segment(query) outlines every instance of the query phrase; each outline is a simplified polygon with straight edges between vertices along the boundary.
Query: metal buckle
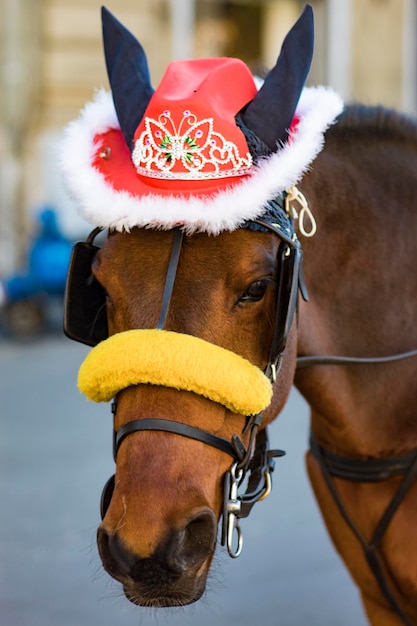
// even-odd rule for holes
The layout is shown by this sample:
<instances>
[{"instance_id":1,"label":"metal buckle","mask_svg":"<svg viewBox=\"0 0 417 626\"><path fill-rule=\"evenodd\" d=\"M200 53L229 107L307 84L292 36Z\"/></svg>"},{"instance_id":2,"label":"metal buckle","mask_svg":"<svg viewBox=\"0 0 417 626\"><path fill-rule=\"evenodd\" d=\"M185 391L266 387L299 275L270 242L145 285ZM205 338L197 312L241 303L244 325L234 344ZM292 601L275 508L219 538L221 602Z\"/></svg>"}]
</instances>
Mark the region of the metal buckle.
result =
<instances>
[{"instance_id":1,"label":"metal buckle","mask_svg":"<svg viewBox=\"0 0 417 626\"><path fill-rule=\"evenodd\" d=\"M229 480L227 481L228 485L228 492L225 493L225 523L226 545L228 553L232 558L236 558L241 554L243 546L243 537L239 522L239 515L242 503L238 493L238 487L244 475L243 469L237 470L237 463L234 463L228 474ZM233 539L236 530L237 541L236 550L233 546Z\"/></svg>"},{"instance_id":2,"label":"metal buckle","mask_svg":"<svg viewBox=\"0 0 417 626\"><path fill-rule=\"evenodd\" d=\"M229 472L228 471L225 478L224 503L221 545L226 545L228 553L232 558L236 558L241 554L243 546L243 536L239 522L240 518L248 516L248 511L242 510L245 503L250 505L250 509L257 502L264 500L271 493L272 487L272 480L271 473L273 470L273 463L271 458L263 473L263 483L259 490L254 493L239 495L238 490L240 485L243 480L245 473L243 469L238 469L238 462L234 463Z\"/></svg>"}]
</instances>

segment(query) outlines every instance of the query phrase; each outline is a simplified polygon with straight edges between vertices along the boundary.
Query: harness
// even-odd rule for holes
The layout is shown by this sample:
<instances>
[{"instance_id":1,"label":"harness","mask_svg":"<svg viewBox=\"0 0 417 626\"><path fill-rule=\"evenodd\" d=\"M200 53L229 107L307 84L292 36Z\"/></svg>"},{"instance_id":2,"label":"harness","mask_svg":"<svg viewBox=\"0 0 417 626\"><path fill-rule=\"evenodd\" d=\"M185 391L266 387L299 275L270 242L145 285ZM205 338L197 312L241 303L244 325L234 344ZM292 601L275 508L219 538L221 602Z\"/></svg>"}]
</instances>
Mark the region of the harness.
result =
<instances>
[{"instance_id":1,"label":"harness","mask_svg":"<svg viewBox=\"0 0 417 626\"><path fill-rule=\"evenodd\" d=\"M354 458L338 455L328 450L319 444L313 432L310 432L310 451L318 463L323 477L331 495L341 515L358 540L363 550L370 569L375 577L381 591L390 606L406 626L413 626L413 624L397 600L383 568L380 547L384 535L399 506L413 484L417 477L417 450L397 457L362 459ZM369 542L365 538L350 516L335 484L333 477L356 482L379 482L398 475L403 475L404 477L392 499L380 519ZM417 350L406 352L386 357L372 358L338 357L334 356L314 356L298 357L297 362L297 369L318 365L349 365L386 363L417 356Z\"/></svg>"}]
</instances>

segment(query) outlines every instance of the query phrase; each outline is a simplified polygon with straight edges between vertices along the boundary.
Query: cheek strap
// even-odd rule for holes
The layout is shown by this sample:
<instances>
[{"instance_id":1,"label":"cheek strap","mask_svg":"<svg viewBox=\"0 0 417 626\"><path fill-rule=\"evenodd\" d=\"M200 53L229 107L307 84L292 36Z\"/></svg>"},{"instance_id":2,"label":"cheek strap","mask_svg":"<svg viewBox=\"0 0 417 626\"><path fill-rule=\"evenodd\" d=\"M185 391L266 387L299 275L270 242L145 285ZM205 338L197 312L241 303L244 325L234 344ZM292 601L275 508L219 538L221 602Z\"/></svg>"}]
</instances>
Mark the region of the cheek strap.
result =
<instances>
[{"instance_id":1,"label":"cheek strap","mask_svg":"<svg viewBox=\"0 0 417 626\"><path fill-rule=\"evenodd\" d=\"M98 402L111 400L118 392L132 385L143 384L153 384L196 393L222 405L236 413L247 416L256 414L265 409L270 404L272 396L272 385L261 369L239 355L194 336L157 329L136 329L112 335L92 349L80 367L78 378L79 389L88 399Z\"/></svg>"}]
</instances>

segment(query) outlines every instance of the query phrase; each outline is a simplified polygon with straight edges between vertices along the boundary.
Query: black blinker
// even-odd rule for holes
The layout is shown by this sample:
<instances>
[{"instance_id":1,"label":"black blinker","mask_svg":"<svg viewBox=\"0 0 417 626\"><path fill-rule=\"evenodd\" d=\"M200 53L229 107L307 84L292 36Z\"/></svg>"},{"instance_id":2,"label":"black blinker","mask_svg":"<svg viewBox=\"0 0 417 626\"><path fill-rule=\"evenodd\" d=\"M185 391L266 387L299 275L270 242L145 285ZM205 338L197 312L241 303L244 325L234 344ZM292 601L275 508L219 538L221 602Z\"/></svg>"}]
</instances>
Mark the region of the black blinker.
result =
<instances>
[{"instance_id":1,"label":"black blinker","mask_svg":"<svg viewBox=\"0 0 417 626\"><path fill-rule=\"evenodd\" d=\"M105 291L91 272L92 264L99 248L88 241L76 243L73 249L69 266L65 295L64 312L64 333L69 338L90 346L94 346L108 337L106 310Z\"/></svg>"},{"instance_id":2,"label":"black blinker","mask_svg":"<svg viewBox=\"0 0 417 626\"><path fill-rule=\"evenodd\" d=\"M108 480L105 485L102 492L100 503L100 509L101 519L103 520L105 516L111 501L114 489L115 483L115 475L113 474Z\"/></svg>"}]
</instances>

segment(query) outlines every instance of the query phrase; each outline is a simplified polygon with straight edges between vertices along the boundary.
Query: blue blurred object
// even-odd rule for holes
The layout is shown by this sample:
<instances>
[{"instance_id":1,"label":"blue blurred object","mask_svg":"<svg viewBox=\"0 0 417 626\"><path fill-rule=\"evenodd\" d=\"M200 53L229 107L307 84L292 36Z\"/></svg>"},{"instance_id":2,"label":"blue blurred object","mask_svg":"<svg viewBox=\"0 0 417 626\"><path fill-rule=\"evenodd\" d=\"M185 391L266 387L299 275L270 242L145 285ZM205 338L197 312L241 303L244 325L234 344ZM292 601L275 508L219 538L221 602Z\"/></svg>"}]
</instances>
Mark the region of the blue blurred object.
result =
<instances>
[{"instance_id":1,"label":"blue blurred object","mask_svg":"<svg viewBox=\"0 0 417 626\"><path fill-rule=\"evenodd\" d=\"M51 207L45 207L37 217L38 226L36 234L28 249L26 268L19 271L3 280L2 285L5 299L3 320L9 334L16 335L25 335L36 334L45 329L47 314L46 309L51 298L63 300L67 273L73 243L60 231L56 212Z\"/></svg>"},{"instance_id":2,"label":"blue blurred object","mask_svg":"<svg viewBox=\"0 0 417 626\"><path fill-rule=\"evenodd\" d=\"M40 213L39 218L40 229L28 252L28 267L26 271L19 272L3 281L8 300L12 301L29 297L39 292L43 292L55 295L64 294L65 284L72 244L59 230L56 213L53 209L47 208Z\"/></svg>"}]
</instances>

